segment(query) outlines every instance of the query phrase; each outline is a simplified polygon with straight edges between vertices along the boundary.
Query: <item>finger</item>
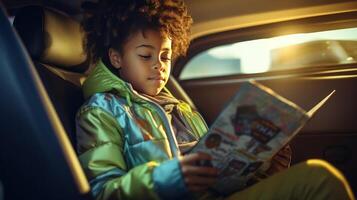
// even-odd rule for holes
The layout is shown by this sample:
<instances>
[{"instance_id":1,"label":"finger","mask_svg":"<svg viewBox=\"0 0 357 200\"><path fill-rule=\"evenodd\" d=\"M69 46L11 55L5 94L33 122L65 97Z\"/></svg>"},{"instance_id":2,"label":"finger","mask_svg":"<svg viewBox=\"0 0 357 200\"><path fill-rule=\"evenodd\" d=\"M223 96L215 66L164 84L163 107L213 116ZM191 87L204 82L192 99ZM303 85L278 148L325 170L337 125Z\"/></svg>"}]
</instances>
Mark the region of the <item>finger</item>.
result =
<instances>
[{"instance_id":1,"label":"finger","mask_svg":"<svg viewBox=\"0 0 357 200\"><path fill-rule=\"evenodd\" d=\"M218 176L218 169L211 167L194 166L192 165L183 165L181 168L183 175L193 175L210 176Z\"/></svg>"},{"instance_id":2,"label":"finger","mask_svg":"<svg viewBox=\"0 0 357 200\"><path fill-rule=\"evenodd\" d=\"M291 148L287 146L287 147L284 148L279 151L278 152L277 154L285 155L289 155L289 157L292 153Z\"/></svg>"},{"instance_id":3,"label":"finger","mask_svg":"<svg viewBox=\"0 0 357 200\"><path fill-rule=\"evenodd\" d=\"M280 150L273 158L276 157L281 157L281 158L289 161L289 162L291 161L291 157L292 153L288 151L284 150Z\"/></svg>"},{"instance_id":4,"label":"finger","mask_svg":"<svg viewBox=\"0 0 357 200\"><path fill-rule=\"evenodd\" d=\"M289 157L292 155L292 152L288 150L284 150L277 153L280 155L283 155Z\"/></svg>"},{"instance_id":5,"label":"finger","mask_svg":"<svg viewBox=\"0 0 357 200\"><path fill-rule=\"evenodd\" d=\"M273 163L274 162L281 165L285 167L288 167L290 163L290 159L287 159L283 157L279 156L275 156L273 159Z\"/></svg>"},{"instance_id":6,"label":"finger","mask_svg":"<svg viewBox=\"0 0 357 200\"><path fill-rule=\"evenodd\" d=\"M196 161L205 160L210 160L212 159L210 155L209 154L198 152L200 153L195 153L186 155L182 157L180 161L182 165L183 164L189 164L193 165L198 162Z\"/></svg>"},{"instance_id":7,"label":"finger","mask_svg":"<svg viewBox=\"0 0 357 200\"><path fill-rule=\"evenodd\" d=\"M210 186L214 184L215 182L216 184L217 178L208 177L198 176L189 176L185 178L185 183L188 185L195 185L206 186Z\"/></svg>"},{"instance_id":8,"label":"finger","mask_svg":"<svg viewBox=\"0 0 357 200\"><path fill-rule=\"evenodd\" d=\"M281 171L285 169L286 169L286 168L280 165L276 164L272 164L268 170L267 169L267 173L271 175Z\"/></svg>"},{"instance_id":9,"label":"finger","mask_svg":"<svg viewBox=\"0 0 357 200\"><path fill-rule=\"evenodd\" d=\"M288 168L288 167L281 164L277 162L272 162L272 163L271 165L267 171L270 175L271 174L282 171L283 170Z\"/></svg>"},{"instance_id":10,"label":"finger","mask_svg":"<svg viewBox=\"0 0 357 200\"><path fill-rule=\"evenodd\" d=\"M278 156L283 158L287 160L290 160L291 158L291 154L284 152L279 152L274 156L277 157Z\"/></svg>"},{"instance_id":11,"label":"finger","mask_svg":"<svg viewBox=\"0 0 357 200\"><path fill-rule=\"evenodd\" d=\"M284 149L284 150L291 151L292 151L292 149L290 145L286 145Z\"/></svg>"},{"instance_id":12,"label":"finger","mask_svg":"<svg viewBox=\"0 0 357 200\"><path fill-rule=\"evenodd\" d=\"M291 145L288 145L284 147L281 151L287 154L292 154L292 150L290 146Z\"/></svg>"}]
</instances>

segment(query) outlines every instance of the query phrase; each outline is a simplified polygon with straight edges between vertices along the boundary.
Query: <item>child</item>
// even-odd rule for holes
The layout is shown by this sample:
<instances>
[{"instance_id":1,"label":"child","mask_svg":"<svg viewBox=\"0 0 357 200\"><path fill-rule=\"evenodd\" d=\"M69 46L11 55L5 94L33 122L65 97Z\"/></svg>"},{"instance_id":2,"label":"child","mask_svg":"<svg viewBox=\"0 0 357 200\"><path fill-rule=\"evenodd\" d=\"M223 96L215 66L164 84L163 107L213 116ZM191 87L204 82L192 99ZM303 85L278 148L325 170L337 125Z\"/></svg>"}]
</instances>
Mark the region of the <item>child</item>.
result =
<instances>
[{"instance_id":1,"label":"child","mask_svg":"<svg viewBox=\"0 0 357 200\"><path fill-rule=\"evenodd\" d=\"M192 21L183 2L179 0L104 0L98 2L98 8L81 24L86 35L85 46L86 52L95 67L83 85L84 96L87 100L79 110L76 120L79 159L90 182L95 199L150 199L223 198L212 194L207 188L213 185L217 176L217 170L209 166L197 166L196 162L204 162L211 158L205 154L194 154L180 155L185 152L207 132L207 127L201 116L187 104L174 98L165 87L171 71L171 60L186 53L189 42L189 30ZM304 163L262 181L242 191L237 192L226 198L239 199L285 199L292 198L347 199L353 197L348 185L341 174L331 172L336 170L323 161L311 161L312 163Z\"/></svg>"}]
</instances>

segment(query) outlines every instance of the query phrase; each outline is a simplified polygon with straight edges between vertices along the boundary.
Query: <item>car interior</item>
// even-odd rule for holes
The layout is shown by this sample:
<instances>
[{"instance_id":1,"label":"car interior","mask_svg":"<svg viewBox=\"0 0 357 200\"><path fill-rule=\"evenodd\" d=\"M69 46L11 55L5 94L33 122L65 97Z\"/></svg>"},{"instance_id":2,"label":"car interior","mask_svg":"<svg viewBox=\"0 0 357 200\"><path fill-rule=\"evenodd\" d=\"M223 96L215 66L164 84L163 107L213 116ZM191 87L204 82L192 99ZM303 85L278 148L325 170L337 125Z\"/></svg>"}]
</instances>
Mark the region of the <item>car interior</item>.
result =
<instances>
[{"instance_id":1,"label":"car interior","mask_svg":"<svg viewBox=\"0 0 357 200\"><path fill-rule=\"evenodd\" d=\"M43 85L46 93L58 116L61 124L71 143L72 147L76 146L75 135L75 114L84 101L81 89L81 84L83 83L89 67L86 57L83 52L82 39L79 23L65 14L58 11L40 6L26 6L17 12L13 25L19 37L25 48L31 59L27 65L30 65L32 60L35 71L40 78L39 84ZM167 86L172 93L194 106L191 100L172 76ZM88 191L82 195L88 198ZM59 197L57 199L69 199L67 198Z\"/></svg>"},{"instance_id":2,"label":"car interior","mask_svg":"<svg viewBox=\"0 0 357 200\"><path fill-rule=\"evenodd\" d=\"M0 79L0 91L3 95L0 106L3 113L0 119L2 124L1 133L0 148L0 199L91 199L89 186L75 153L75 116L78 109L84 101L81 90L81 85L92 68L83 52L82 39L78 16L80 12L72 7L80 7L81 1L74 1L68 4L59 1L45 4L38 1L0 1L1 10L0 23L1 30L0 45L1 58ZM319 158L327 160L332 163L345 174L355 192L357 188L357 160L353 153L357 151L357 121L353 114L357 112L357 92L354 87L357 73L356 63L281 70L251 74L237 74L189 79L182 79L181 75L190 61L202 52L217 46L254 39L265 38L294 33L320 31L341 28L357 27L357 3L350 1L321 1L308 4L301 1L295 1L291 4L278 1L275 7L269 4L265 9L263 5L257 6L257 14L249 10L249 4L239 0L241 7L235 10L228 5L236 5L235 0L220 4L214 1L186 1L197 25L193 26L192 42L186 57L177 59L167 87L177 98L187 102L202 113L209 126L239 88L242 82L253 79L267 86L307 110L311 108L332 90L336 90L336 94L330 100L290 143L293 151L292 164L311 158ZM18 192L18 188L23 188L22 192ZM222 12L214 12L215 8ZM235 18L239 22L232 23ZM241 17L235 13L240 12Z\"/></svg>"}]
</instances>

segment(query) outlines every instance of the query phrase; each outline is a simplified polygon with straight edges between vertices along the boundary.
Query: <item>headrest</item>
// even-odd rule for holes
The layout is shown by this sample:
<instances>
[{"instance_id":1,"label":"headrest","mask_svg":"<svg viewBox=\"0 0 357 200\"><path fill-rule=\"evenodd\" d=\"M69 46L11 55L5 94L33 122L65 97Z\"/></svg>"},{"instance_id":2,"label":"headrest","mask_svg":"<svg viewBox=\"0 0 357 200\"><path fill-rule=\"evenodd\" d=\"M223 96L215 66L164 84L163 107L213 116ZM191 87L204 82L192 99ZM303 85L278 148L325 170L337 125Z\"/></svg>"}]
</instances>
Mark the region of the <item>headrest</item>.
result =
<instances>
[{"instance_id":1,"label":"headrest","mask_svg":"<svg viewBox=\"0 0 357 200\"><path fill-rule=\"evenodd\" d=\"M46 64L71 71L81 72L85 71L88 66L83 49L82 42L83 35L80 29L79 23L63 13L50 9L38 6L30 6L22 9L16 14L14 21L14 26L22 39L33 60Z\"/></svg>"}]
</instances>

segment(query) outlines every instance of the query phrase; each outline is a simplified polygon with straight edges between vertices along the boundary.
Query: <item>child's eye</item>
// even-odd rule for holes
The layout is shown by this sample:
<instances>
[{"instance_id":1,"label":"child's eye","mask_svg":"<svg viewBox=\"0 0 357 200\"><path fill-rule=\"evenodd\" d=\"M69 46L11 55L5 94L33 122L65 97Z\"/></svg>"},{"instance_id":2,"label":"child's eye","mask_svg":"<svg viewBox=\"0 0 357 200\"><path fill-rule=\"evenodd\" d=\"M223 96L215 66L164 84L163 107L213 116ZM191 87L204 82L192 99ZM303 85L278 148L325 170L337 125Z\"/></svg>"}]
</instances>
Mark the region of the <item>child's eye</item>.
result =
<instances>
[{"instance_id":1,"label":"child's eye","mask_svg":"<svg viewBox=\"0 0 357 200\"><path fill-rule=\"evenodd\" d=\"M140 57L146 60L150 59L151 57L151 55L139 55Z\"/></svg>"}]
</instances>

